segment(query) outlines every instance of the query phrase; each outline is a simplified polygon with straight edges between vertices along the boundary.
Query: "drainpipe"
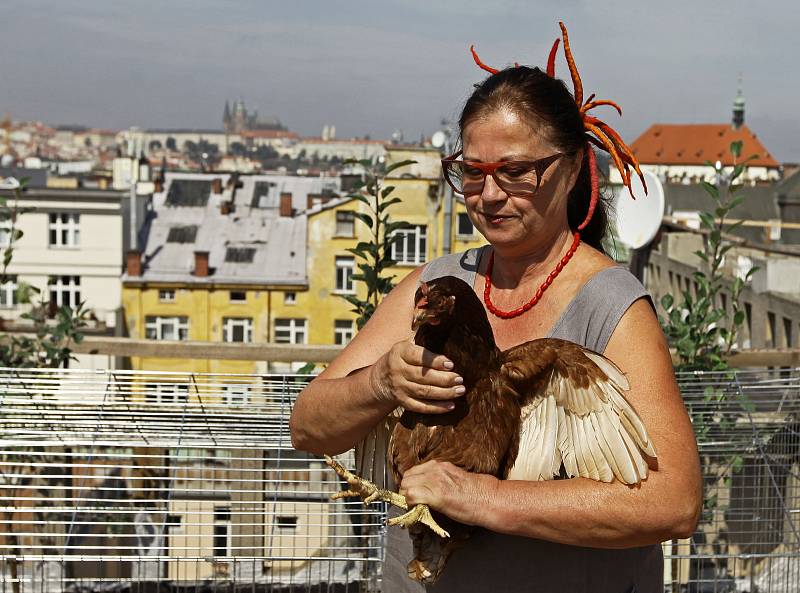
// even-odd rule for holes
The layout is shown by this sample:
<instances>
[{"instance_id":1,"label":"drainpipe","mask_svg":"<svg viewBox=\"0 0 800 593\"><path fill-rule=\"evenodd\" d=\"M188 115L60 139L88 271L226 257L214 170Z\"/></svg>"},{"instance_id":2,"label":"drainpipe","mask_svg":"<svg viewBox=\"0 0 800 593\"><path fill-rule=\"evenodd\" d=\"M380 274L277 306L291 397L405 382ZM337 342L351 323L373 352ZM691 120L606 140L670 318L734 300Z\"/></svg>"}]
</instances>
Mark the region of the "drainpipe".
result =
<instances>
[{"instance_id":1,"label":"drainpipe","mask_svg":"<svg viewBox=\"0 0 800 593\"><path fill-rule=\"evenodd\" d=\"M443 255L451 254L452 249L451 241L452 231L453 191L452 189L446 181L442 180L444 186L444 207L443 250Z\"/></svg>"}]
</instances>

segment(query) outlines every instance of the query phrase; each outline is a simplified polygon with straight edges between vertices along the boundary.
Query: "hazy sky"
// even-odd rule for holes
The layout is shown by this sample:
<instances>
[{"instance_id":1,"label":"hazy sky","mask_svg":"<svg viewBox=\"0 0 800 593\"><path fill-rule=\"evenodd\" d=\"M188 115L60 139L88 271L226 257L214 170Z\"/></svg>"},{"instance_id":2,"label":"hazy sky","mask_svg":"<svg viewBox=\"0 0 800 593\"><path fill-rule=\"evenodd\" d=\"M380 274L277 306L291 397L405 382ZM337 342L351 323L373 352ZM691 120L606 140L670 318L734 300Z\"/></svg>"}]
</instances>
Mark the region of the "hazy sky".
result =
<instances>
[{"instance_id":1,"label":"hazy sky","mask_svg":"<svg viewBox=\"0 0 800 593\"><path fill-rule=\"evenodd\" d=\"M8 111L14 119L39 119L52 124L80 124L102 127L219 127L225 99L244 98L249 107L279 118L287 127L304 135L319 134L324 124L335 124L339 138L367 134L385 139L397 128L410 140L437 130L441 118L456 116L473 83L483 78L467 51L473 42L486 62L499 67L515 61L542 66L562 18L569 28L575 57L588 93L617 100L626 111L621 121L611 112L601 114L630 142L652 123L728 122L739 73L743 74L747 122L780 161L800 161L800 79L799 54L800 4L797 0L743 1L676 0L656 2L644 0L401 0L393 2L371 0L1 0L0 17L0 112ZM567 74L562 57L556 71Z\"/></svg>"}]
</instances>

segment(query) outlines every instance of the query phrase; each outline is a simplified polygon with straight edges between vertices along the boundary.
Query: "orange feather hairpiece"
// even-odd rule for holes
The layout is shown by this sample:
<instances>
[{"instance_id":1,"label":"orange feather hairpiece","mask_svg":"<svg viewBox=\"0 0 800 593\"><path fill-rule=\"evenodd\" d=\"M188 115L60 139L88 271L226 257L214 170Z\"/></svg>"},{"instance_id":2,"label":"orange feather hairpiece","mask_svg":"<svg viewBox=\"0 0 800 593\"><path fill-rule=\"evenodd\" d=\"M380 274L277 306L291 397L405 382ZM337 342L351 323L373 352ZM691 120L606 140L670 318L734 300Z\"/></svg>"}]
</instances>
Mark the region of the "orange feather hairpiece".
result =
<instances>
[{"instance_id":1,"label":"orange feather hairpiece","mask_svg":"<svg viewBox=\"0 0 800 593\"><path fill-rule=\"evenodd\" d=\"M591 170L595 167L591 144L609 153L621 176L623 185L628 188L632 198L636 199L632 192L630 167L632 167L641 180L647 195L646 183L638 161L633 152L616 131L603 121L587 113L598 106L611 106L622 116L622 111L618 104L609 100L595 100L594 93L584 101L582 82L576 66L569 42L567 30L563 22L559 22L562 34L561 38L556 39L548 55L546 73L551 77L555 77L555 60L559 44L563 40L564 52L572 80L575 100L582 118L587 135L587 156ZM598 198L596 171L590 170L592 181L592 192L590 205L587 217L577 230L582 230L588 223L594 211ZM470 49L474 60L480 68L492 74L497 74L499 70L488 66L480 60L473 45Z\"/></svg>"}]
</instances>

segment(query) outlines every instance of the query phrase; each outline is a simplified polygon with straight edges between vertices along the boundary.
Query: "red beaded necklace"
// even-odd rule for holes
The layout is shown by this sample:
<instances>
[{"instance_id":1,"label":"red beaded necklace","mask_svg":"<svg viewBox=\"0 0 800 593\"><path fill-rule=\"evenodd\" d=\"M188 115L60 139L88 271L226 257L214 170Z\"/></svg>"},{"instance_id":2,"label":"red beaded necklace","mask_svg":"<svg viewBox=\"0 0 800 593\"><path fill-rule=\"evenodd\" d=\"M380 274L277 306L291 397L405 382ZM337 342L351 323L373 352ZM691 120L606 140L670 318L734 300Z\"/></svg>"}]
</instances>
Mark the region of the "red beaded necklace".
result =
<instances>
[{"instance_id":1,"label":"red beaded necklace","mask_svg":"<svg viewBox=\"0 0 800 593\"><path fill-rule=\"evenodd\" d=\"M529 310L538 303L544 292L568 263L578 247L580 243L580 232L576 231L570 248L547 277L537 290L533 297L526 303L520 307L511 311L503 311L494 306L491 302L490 298L491 286L492 286L491 279L494 261L494 250L490 254L486 272L484 292L484 302L488 310L496 316L505 319L510 319L521 315Z\"/></svg>"}]
</instances>

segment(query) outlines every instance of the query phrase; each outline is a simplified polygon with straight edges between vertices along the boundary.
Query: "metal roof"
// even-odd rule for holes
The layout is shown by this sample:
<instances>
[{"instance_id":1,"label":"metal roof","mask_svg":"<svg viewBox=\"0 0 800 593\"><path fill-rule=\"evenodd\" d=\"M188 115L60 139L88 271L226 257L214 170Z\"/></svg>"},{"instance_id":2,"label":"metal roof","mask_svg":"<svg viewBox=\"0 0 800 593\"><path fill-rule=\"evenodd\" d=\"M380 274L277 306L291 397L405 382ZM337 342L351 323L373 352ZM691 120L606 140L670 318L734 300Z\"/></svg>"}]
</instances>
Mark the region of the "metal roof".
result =
<instances>
[{"instance_id":1,"label":"metal roof","mask_svg":"<svg viewBox=\"0 0 800 593\"><path fill-rule=\"evenodd\" d=\"M125 282L170 282L211 284L307 285L306 266L306 248L308 195L339 191L339 179L264 175L248 176L225 174L168 173L165 180L164 191L153 195L152 208L143 235L143 272L141 277L124 276ZM173 184L197 187L205 186L205 181L212 189L205 205L167 205L167 199ZM195 242L167 242L171 228L197 225ZM210 272L208 277L194 277L195 251L208 251ZM280 216L280 196L291 192L294 215ZM225 257L230 249L252 251L253 259ZM213 179L221 179L222 193L214 193ZM229 214L222 214L222 202L232 202ZM262 196L253 207L256 183Z\"/></svg>"}]
</instances>

